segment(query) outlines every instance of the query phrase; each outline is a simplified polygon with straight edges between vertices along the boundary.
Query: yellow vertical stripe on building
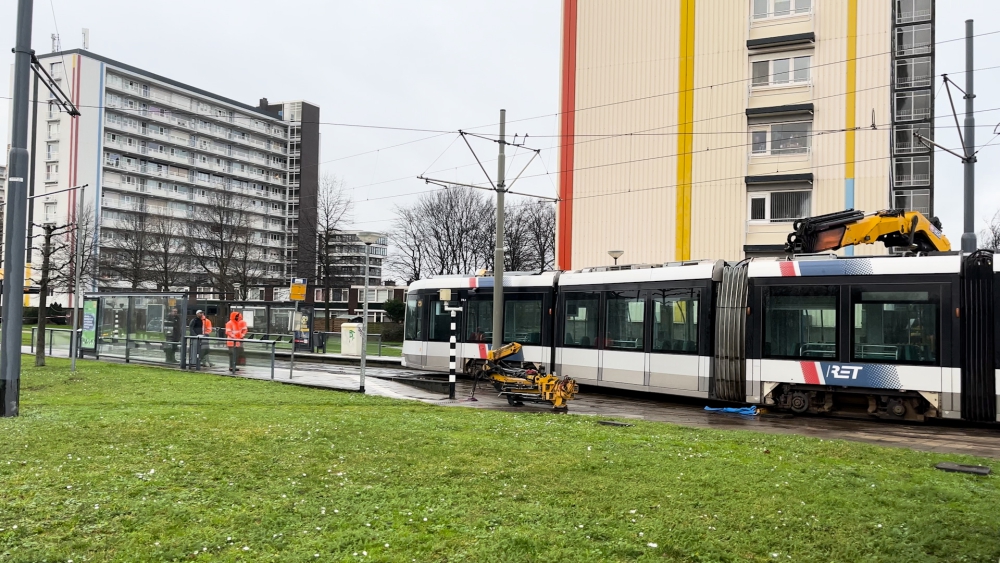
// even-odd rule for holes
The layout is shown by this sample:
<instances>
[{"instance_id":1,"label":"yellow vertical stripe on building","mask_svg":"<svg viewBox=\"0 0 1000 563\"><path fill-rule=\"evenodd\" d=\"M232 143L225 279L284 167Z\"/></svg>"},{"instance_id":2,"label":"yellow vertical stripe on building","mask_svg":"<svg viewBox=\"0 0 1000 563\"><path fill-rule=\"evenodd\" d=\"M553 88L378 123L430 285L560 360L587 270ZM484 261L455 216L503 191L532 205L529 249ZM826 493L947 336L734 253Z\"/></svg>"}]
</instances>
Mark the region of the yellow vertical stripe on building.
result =
<instances>
[{"instance_id":1,"label":"yellow vertical stripe on building","mask_svg":"<svg viewBox=\"0 0 1000 563\"><path fill-rule=\"evenodd\" d=\"M676 247L675 260L686 260L690 259L691 215L691 190L693 159L693 136L694 98L695 0L680 0L679 35L680 39L678 112L676 216Z\"/></svg>"},{"instance_id":2,"label":"yellow vertical stripe on building","mask_svg":"<svg viewBox=\"0 0 1000 563\"><path fill-rule=\"evenodd\" d=\"M845 179L855 179L855 137L856 117L856 96L857 32L858 0L848 0L846 71L846 118L845 127L846 131L845 140Z\"/></svg>"}]
</instances>

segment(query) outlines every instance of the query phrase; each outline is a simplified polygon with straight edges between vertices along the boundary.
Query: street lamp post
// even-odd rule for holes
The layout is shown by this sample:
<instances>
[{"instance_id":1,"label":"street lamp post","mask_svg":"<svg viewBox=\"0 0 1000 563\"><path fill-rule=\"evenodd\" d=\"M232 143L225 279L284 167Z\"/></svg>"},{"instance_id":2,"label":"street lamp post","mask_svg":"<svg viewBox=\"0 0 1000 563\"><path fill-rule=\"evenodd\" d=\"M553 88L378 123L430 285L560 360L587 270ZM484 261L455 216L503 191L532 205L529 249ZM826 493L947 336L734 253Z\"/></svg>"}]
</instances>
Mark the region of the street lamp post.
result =
<instances>
[{"instance_id":1,"label":"street lamp post","mask_svg":"<svg viewBox=\"0 0 1000 563\"><path fill-rule=\"evenodd\" d=\"M617 261L624 253L624 251L620 250L612 250L608 251L608 253L614 260L614 264L617 265Z\"/></svg>"},{"instance_id":2,"label":"street lamp post","mask_svg":"<svg viewBox=\"0 0 1000 563\"><path fill-rule=\"evenodd\" d=\"M369 263L370 249L371 245L376 243L384 236L376 232L362 232L357 234L358 238L365 244L364 292L363 293L363 316L362 339L362 345L360 367L360 392L365 393L365 380L367 347L368 323L368 305L369 297L368 293L369 283Z\"/></svg>"}]
</instances>

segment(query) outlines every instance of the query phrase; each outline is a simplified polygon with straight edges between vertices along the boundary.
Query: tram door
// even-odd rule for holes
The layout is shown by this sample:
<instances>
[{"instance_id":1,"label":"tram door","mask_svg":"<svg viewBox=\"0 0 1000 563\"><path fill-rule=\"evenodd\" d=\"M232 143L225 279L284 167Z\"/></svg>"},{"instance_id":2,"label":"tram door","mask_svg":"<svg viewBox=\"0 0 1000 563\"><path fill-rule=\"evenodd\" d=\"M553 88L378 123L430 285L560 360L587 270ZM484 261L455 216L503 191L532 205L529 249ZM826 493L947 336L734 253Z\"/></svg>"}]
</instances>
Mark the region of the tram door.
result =
<instances>
[{"instance_id":1,"label":"tram door","mask_svg":"<svg viewBox=\"0 0 1000 563\"><path fill-rule=\"evenodd\" d=\"M961 364L961 414L963 419L973 421L992 422L997 420L997 392L994 365L995 328L992 316L994 304L993 269L993 251L978 251L965 258L962 267L960 320L962 345Z\"/></svg>"},{"instance_id":2,"label":"tram door","mask_svg":"<svg viewBox=\"0 0 1000 563\"><path fill-rule=\"evenodd\" d=\"M558 344L556 351L557 374L571 377L584 384L597 384L599 376L600 362L600 352L598 348L598 340L600 336L600 292L565 292L562 304L562 342Z\"/></svg>"},{"instance_id":3,"label":"tram door","mask_svg":"<svg viewBox=\"0 0 1000 563\"><path fill-rule=\"evenodd\" d=\"M646 364L646 354L644 354L644 332L646 308L646 300L643 292L636 290L604 291L604 311L605 327L600 353L600 381L610 385L621 384L641 386L645 384Z\"/></svg>"}]
</instances>

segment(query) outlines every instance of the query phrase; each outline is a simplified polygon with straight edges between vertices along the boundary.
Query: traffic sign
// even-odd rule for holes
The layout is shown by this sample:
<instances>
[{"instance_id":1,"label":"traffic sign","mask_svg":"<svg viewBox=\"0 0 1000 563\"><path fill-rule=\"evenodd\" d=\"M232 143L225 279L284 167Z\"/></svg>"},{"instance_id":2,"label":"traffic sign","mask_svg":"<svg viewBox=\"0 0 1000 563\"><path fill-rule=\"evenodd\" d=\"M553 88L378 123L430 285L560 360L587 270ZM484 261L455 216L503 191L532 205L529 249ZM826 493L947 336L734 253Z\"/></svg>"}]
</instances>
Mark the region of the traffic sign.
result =
<instances>
[{"instance_id":1,"label":"traffic sign","mask_svg":"<svg viewBox=\"0 0 1000 563\"><path fill-rule=\"evenodd\" d=\"M304 301L306 296L307 279L303 278L292 278L290 288L290 300L295 301Z\"/></svg>"}]
</instances>

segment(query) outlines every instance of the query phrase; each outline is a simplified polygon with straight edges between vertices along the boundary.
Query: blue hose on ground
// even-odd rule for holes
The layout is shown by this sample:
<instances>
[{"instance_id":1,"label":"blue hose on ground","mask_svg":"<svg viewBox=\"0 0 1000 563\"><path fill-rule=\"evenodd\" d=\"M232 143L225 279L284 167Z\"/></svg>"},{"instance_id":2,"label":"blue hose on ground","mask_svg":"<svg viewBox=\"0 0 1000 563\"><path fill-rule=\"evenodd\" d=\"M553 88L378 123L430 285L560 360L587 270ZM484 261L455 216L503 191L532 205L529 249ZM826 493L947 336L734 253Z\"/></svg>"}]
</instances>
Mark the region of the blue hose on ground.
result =
<instances>
[{"instance_id":1,"label":"blue hose on ground","mask_svg":"<svg viewBox=\"0 0 1000 563\"><path fill-rule=\"evenodd\" d=\"M719 408L715 408L706 406L704 410L711 412L731 413L736 414L752 416L756 416L758 413L757 408L754 406L738 408L731 407Z\"/></svg>"}]
</instances>

